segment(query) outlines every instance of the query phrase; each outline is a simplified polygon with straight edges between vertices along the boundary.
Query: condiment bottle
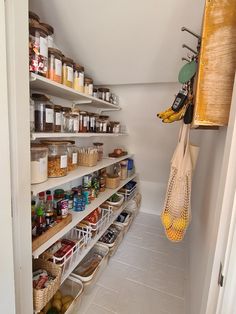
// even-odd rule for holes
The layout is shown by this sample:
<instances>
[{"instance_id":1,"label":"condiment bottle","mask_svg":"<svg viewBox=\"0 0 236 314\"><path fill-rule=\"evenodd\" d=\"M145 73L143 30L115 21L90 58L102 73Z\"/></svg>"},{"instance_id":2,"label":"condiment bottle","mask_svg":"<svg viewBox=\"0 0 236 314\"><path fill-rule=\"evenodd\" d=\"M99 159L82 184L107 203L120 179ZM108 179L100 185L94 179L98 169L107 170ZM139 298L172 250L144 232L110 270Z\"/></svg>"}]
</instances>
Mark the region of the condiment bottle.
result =
<instances>
[{"instance_id":1,"label":"condiment bottle","mask_svg":"<svg viewBox=\"0 0 236 314\"><path fill-rule=\"evenodd\" d=\"M54 219L54 213L53 208L52 195L47 195L46 206L45 218L46 220L46 226L49 227L52 223L53 225Z\"/></svg>"},{"instance_id":2,"label":"condiment bottle","mask_svg":"<svg viewBox=\"0 0 236 314\"><path fill-rule=\"evenodd\" d=\"M62 219L61 202L63 200L64 196L64 190L62 189L56 189L54 192L54 198L53 205L54 211L54 215L56 218L56 220L60 220Z\"/></svg>"},{"instance_id":3,"label":"condiment bottle","mask_svg":"<svg viewBox=\"0 0 236 314\"><path fill-rule=\"evenodd\" d=\"M36 210L36 204L35 200L32 200L31 203L31 215L32 231L32 235L34 238L37 234L36 217L37 219Z\"/></svg>"}]
</instances>

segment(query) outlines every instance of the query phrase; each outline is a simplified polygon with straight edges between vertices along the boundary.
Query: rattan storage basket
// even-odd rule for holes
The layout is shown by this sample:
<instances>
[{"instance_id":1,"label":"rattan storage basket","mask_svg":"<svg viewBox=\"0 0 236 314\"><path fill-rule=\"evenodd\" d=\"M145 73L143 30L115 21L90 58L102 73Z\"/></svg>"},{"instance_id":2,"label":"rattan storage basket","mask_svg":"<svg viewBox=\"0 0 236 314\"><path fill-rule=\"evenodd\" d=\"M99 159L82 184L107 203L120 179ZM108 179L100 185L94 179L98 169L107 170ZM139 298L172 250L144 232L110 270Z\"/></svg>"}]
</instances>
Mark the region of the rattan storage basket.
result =
<instances>
[{"instance_id":1,"label":"rattan storage basket","mask_svg":"<svg viewBox=\"0 0 236 314\"><path fill-rule=\"evenodd\" d=\"M53 296L59 288L60 287L61 277L61 267L51 262L40 259L34 259L33 264L33 270L35 271L39 269L43 269L47 271L49 273L55 278L46 288L42 289L33 289L33 297L34 309L36 312L40 312L43 308Z\"/></svg>"},{"instance_id":2,"label":"rattan storage basket","mask_svg":"<svg viewBox=\"0 0 236 314\"><path fill-rule=\"evenodd\" d=\"M80 167L81 166L86 166L91 167L97 165L98 158L98 154L97 152L89 153L83 152L79 152L78 155L79 163L78 161Z\"/></svg>"},{"instance_id":3,"label":"rattan storage basket","mask_svg":"<svg viewBox=\"0 0 236 314\"><path fill-rule=\"evenodd\" d=\"M118 176L107 176L106 179L106 188L113 189L117 189L115 188L119 187L120 183L120 177Z\"/></svg>"}]
</instances>

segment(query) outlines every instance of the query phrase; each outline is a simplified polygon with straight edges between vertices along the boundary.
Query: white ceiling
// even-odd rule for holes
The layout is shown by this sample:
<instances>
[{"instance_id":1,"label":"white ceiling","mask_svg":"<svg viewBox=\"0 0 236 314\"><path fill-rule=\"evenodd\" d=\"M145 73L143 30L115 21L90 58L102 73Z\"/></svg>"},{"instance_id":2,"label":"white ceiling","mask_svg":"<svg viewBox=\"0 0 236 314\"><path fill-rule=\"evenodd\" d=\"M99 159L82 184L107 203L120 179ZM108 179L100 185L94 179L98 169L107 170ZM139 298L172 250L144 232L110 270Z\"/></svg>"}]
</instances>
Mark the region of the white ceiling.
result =
<instances>
[{"instance_id":1,"label":"white ceiling","mask_svg":"<svg viewBox=\"0 0 236 314\"><path fill-rule=\"evenodd\" d=\"M168 82L176 82L179 70L182 64L181 57L186 55L187 51L181 47L184 42L195 48L197 43L196 39L180 30L183 25L199 33L201 28L204 0L118 0L85 0L29 0L31 10L40 15L41 20L50 24L55 28L56 44L65 54L84 66L88 75L94 78L97 84L117 84Z\"/></svg>"}]
</instances>

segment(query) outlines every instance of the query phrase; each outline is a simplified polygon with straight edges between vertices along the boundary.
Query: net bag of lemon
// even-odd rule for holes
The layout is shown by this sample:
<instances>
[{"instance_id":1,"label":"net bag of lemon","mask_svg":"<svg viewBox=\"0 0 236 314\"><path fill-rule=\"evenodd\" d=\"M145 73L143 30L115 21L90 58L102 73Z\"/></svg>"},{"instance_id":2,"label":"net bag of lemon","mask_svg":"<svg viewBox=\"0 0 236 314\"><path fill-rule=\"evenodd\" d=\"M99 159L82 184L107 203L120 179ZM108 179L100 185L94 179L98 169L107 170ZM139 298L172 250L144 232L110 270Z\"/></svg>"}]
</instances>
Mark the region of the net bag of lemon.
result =
<instances>
[{"instance_id":1,"label":"net bag of lemon","mask_svg":"<svg viewBox=\"0 0 236 314\"><path fill-rule=\"evenodd\" d=\"M198 155L199 147L193 145L189 143L190 129L190 125L182 123L179 135L178 143L171 161L171 166L164 207L161 216L161 220L164 227L167 238L173 242L180 242L184 237L191 219L191 189L193 170L194 170Z\"/></svg>"}]
</instances>

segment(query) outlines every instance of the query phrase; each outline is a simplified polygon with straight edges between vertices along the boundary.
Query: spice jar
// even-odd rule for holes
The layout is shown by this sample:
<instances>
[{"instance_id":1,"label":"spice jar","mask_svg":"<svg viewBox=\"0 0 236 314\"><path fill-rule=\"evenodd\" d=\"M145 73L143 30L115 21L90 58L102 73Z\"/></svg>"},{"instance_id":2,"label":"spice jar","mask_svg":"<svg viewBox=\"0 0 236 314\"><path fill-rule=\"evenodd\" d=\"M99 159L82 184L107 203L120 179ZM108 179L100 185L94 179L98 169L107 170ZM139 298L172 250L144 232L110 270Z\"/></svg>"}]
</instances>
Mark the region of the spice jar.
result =
<instances>
[{"instance_id":1,"label":"spice jar","mask_svg":"<svg viewBox=\"0 0 236 314\"><path fill-rule=\"evenodd\" d=\"M99 88L98 90L99 94L99 98L103 100L104 101L105 101L109 102L110 100L110 90L107 88Z\"/></svg>"},{"instance_id":2,"label":"spice jar","mask_svg":"<svg viewBox=\"0 0 236 314\"><path fill-rule=\"evenodd\" d=\"M32 94L32 99L34 100L35 106L34 118L35 122L35 132L53 132L54 128L54 113L53 104L50 102L48 97L42 94Z\"/></svg>"},{"instance_id":3,"label":"spice jar","mask_svg":"<svg viewBox=\"0 0 236 314\"><path fill-rule=\"evenodd\" d=\"M46 28L41 25L37 23L35 23L30 25L29 30L29 68L30 72L33 72L42 76L46 77L48 69L48 44L47 40L48 32Z\"/></svg>"},{"instance_id":4,"label":"spice jar","mask_svg":"<svg viewBox=\"0 0 236 314\"><path fill-rule=\"evenodd\" d=\"M94 147L97 149L98 153L98 161L102 160L103 158L103 145L105 144L101 143L100 143L96 142L98 143L93 143Z\"/></svg>"},{"instance_id":5,"label":"spice jar","mask_svg":"<svg viewBox=\"0 0 236 314\"><path fill-rule=\"evenodd\" d=\"M93 95L93 80L90 78L85 78L84 81L84 93L91 96Z\"/></svg>"},{"instance_id":6,"label":"spice jar","mask_svg":"<svg viewBox=\"0 0 236 314\"><path fill-rule=\"evenodd\" d=\"M117 133L115 134L120 133L120 122L112 121L111 122L111 132L113 133Z\"/></svg>"},{"instance_id":7,"label":"spice jar","mask_svg":"<svg viewBox=\"0 0 236 314\"><path fill-rule=\"evenodd\" d=\"M74 133L78 133L79 131L79 114L77 113L72 112L70 116L71 120L72 119L71 123L73 124L72 131Z\"/></svg>"},{"instance_id":8,"label":"spice jar","mask_svg":"<svg viewBox=\"0 0 236 314\"><path fill-rule=\"evenodd\" d=\"M124 161L120 162L121 170L121 180L123 180L127 179L128 175L128 163L125 159Z\"/></svg>"},{"instance_id":9,"label":"spice jar","mask_svg":"<svg viewBox=\"0 0 236 314\"><path fill-rule=\"evenodd\" d=\"M29 23L30 25L35 23L39 23L40 21L40 20L39 16L35 13L31 11L29 11Z\"/></svg>"},{"instance_id":10,"label":"spice jar","mask_svg":"<svg viewBox=\"0 0 236 314\"><path fill-rule=\"evenodd\" d=\"M69 129L69 121L70 117L71 109L67 107L62 107L62 120L61 131L65 133L70 132Z\"/></svg>"},{"instance_id":11,"label":"spice jar","mask_svg":"<svg viewBox=\"0 0 236 314\"><path fill-rule=\"evenodd\" d=\"M68 171L72 171L78 168L78 149L74 143L75 142L68 144L67 148L68 154Z\"/></svg>"},{"instance_id":12,"label":"spice jar","mask_svg":"<svg viewBox=\"0 0 236 314\"><path fill-rule=\"evenodd\" d=\"M31 149L31 184L38 184L43 182L47 180L48 178L48 149L49 148L38 145L36 146L32 146Z\"/></svg>"},{"instance_id":13,"label":"spice jar","mask_svg":"<svg viewBox=\"0 0 236 314\"><path fill-rule=\"evenodd\" d=\"M74 67L74 77L73 88L78 91L83 93L84 91L84 67L78 64L75 64Z\"/></svg>"},{"instance_id":14,"label":"spice jar","mask_svg":"<svg viewBox=\"0 0 236 314\"><path fill-rule=\"evenodd\" d=\"M79 116L79 132L87 132L88 115L88 113L84 111L80 111Z\"/></svg>"},{"instance_id":15,"label":"spice jar","mask_svg":"<svg viewBox=\"0 0 236 314\"><path fill-rule=\"evenodd\" d=\"M58 83L62 83L62 54L60 50L52 48L49 48L48 51L49 60L48 61L48 72L47 77L52 80Z\"/></svg>"},{"instance_id":16,"label":"spice jar","mask_svg":"<svg viewBox=\"0 0 236 314\"><path fill-rule=\"evenodd\" d=\"M90 113L89 116L89 132L93 133L96 132L96 115L92 113Z\"/></svg>"},{"instance_id":17,"label":"spice jar","mask_svg":"<svg viewBox=\"0 0 236 314\"><path fill-rule=\"evenodd\" d=\"M46 23L40 23L41 25L47 29L48 33L47 42L48 40L48 48L54 48L54 28L50 25Z\"/></svg>"},{"instance_id":18,"label":"spice jar","mask_svg":"<svg viewBox=\"0 0 236 314\"><path fill-rule=\"evenodd\" d=\"M103 115L99 116L96 130L99 133L107 133L107 129L108 121L109 117L107 116L101 116Z\"/></svg>"},{"instance_id":19,"label":"spice jar","mask_svg":"<svg viewBox=\"0 0 236 314\"><path fill-rule=\"evenodd\" d=\"M54 132L61 132L62 116L62 107L59 105L54 105Z\"/></svg>"},{"instance_id":20,"label":"spice jar","mask_svg":"<svg viewBox=\"0 0 236 314\"><path fill-rule=\"evenodd\" d=\"M67 175L68 171L67 160L67 148L68 142L62 142L50 141L48 142L44 142L48 147L49 152L48 159L48 177L61 177Z\"/></svg>"},{"instance_id":21,"label":"spice jar","mask_svg":"<svg viewBox=\"0 0 236 314\"><path fill-rule=\"evenodd\" d=\"M93 97L98 98L98 92L97 88L93 88Z\"/></svg>"},{"instance_id":22,"label":"spice jar","mask_svg":"<svg viewBox=\"0 0 236 314\"><path fill-rule=\"evenodd\" d=\"M72 88L73 86L73 60L69 58L64 57L62 60L63 64L62 73L62 78L63 84L67 86Z\"/></svg>"}]
</instances>

